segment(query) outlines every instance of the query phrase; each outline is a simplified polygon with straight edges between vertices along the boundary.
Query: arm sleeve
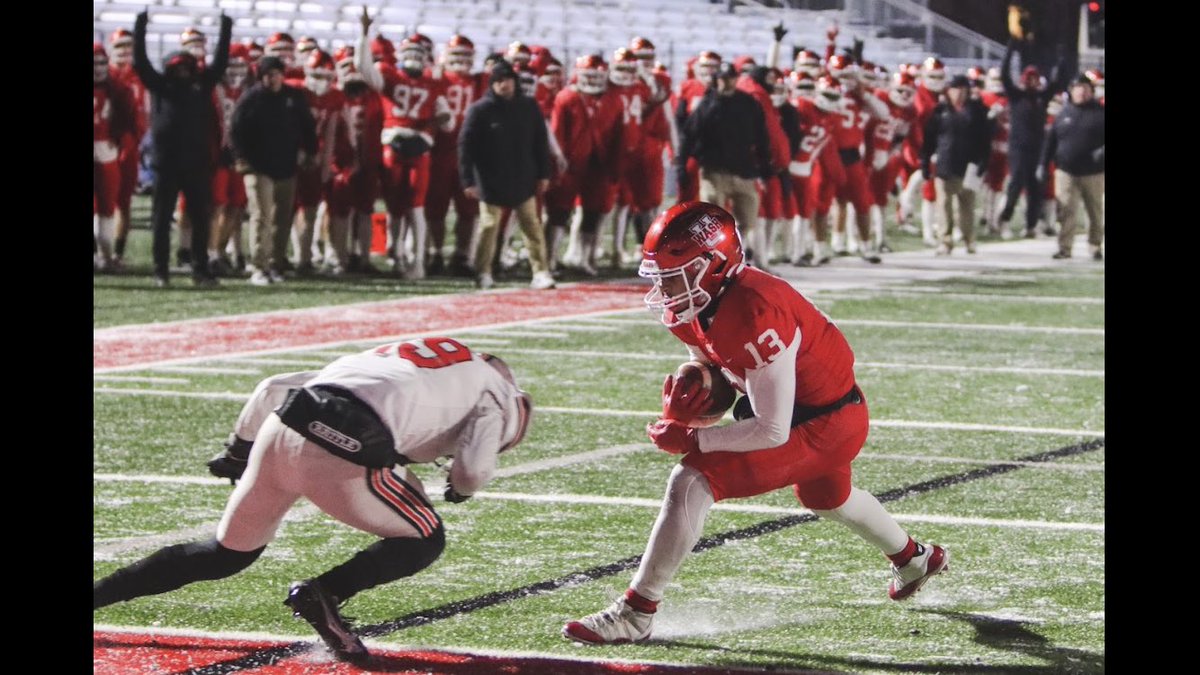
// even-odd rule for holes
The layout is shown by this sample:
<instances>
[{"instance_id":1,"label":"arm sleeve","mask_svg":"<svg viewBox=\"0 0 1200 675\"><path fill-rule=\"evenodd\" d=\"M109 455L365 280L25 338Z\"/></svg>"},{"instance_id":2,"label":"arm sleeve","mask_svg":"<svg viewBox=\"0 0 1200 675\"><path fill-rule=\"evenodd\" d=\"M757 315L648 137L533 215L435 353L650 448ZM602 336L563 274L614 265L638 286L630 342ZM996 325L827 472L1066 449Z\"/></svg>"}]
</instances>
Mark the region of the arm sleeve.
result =
<instances>
[{"instance_id":1,"label":"arm sleeve","mask_svg":"<svg viewBox=\"0 0 1200 675\"><path fill-rule=\"evenodd\" d=\"M222 80L228 64L231 36L233 21L231 17L222 15L218 42L212 65L204 71L204 82L207 87L214 87Z\"/></svg>"},{"instance_id":2,"label":"arm sleeve","mask_svg":"<svg viewBox=\"0 0 1200 675\"><path fill-rule=\"evenodd\" d=\"M772 361L746 373L746 388L755 416L725 426L696 430L701 452L725 451L744 452L777 447L786 441L790 433L792 413L795 399L795 375L796 359L801 340L801 334L798 326L790 344Z\"/></svg>"},{"instance_id":3,"label":"arm sleeve","mask_svg":"<svg viewBox=\"0 0 1200 675\"><path fill-rule=\"evenodd\" d=\"M750 114L756 153L757 168L762 175L760 177L770 176L771 160L770 151L771 145L770 138L767 130L765 113L755 100L746 94L748 101L753 104L753 114Z\"/></svg>"},{"instance_id":4,"label":"arm sleeve","mask_svg":"<svg viewBox=\"0 0 1200 675\"><path fill-rule=\"evenodd\" d=\"M1014 44L1011 39L1007 44L1000 68L1002 84L1004 88L1006 96L1011 100L1020 91L1016 86L1012 79L1011 70L1012 61L1014 50Z\"/></svg>"},{"instance_id":5,"label":"arm sleeve","mask_svg":"<svg viewBox=\"0 0 1200 675\"><path fill-rule=\"evenodd\" d=\"M928 163L936 151L938 130L938 121L939 117L936 111L928 118L923 131L923 142L921 148L920 158L922 163Z\"/></svg>"},{"instance_id":6,"label":"arm sleeve","mask_svg":"<svg viewBox=\"0 0 1200 675\"><path fill-rule=\"evenodd\" d=\"M300 90L294 90L293 95L297 102L296 113L299 117L301 136L301 145L303 150L310 155L315 155L318 149L318 140L316 134L316 123L306 98Z\"/></svg>"},{"instance_id":7,"label":"arm sleeve","mask_svg":"<svg viewBox=\"0 0 1200 675\"><path fill-rule=\"evenodd\" d=\"M1057 146L1057 124L1053 124L1047 131L1043 145L1040 160L1040 166L1048 167L1049 163L1053 160Z\"/></svg>"},{"instance_id":8,"label":"arm sleeve","mask_svg":"<svg viewBox=\"0 0 1200 675\"><path fill-rule=\"evenodd\" d=\"M368 45L367 35L360 35L359 39L356 46L356 66L370 88L378 92L382 92L384 85L384 80L382 74L375 66Z\"/></svg>"},{"instance_id":9,"label":"arm sleeve","mask_svg":"<svg viewBox=\"0 0 1200 675\"><path fill-rule=\"evenodd\" d=\"M290 389L300 387L317 375L320 371L314 370L280 374L261 381L245 404L234 425L234 432L238 438L249 441L253 441L264 421L284 400Z\"/></svg>"},{"instance_id":10,"label":"arm sleeve","mask_svg":"<svg viewBox=\"0 0 1200 675\"><path fill-rule=\"evenodd\" d=\"M146 26L148 22L148 15L144 12L139 14L135 23L133 66L146 89L152 92L159 92L163 85L163 78L150 63L146 49Z\"/></svg>"},{"instance_id":11,"label":"arm sleeve","mask_svg":"<svg viewBox=\"0 0 1200 675\"><path fill-rule=\"evenodd\" d=\"M473 153L473 146L478 126L479 108L473 105L467 112L460 131L458 146L458 155L460 180L464 188L475 186L475 177Z\"/></svg>"},{"instance_id":12,"label":"arm sleeve","mask_svg":"<svg viewBox=\"0 0 1200 675\"><path fill-rule=\"evenodd\" d=\"M258 89L252 89L241 97L234 108L230 124L230 140L235 158L248 161L254 136L250 128L253 108L258 98Z\"/></svg>"},{"instance_id":13,"label":"arm sleeve","mask_svg":"<svg viewBox=\"0 0 1200 675\"><path fill-rule=\"evenodd\" d=\"M449 481L455 491L464 496L471 495L483 487L495 473L497 454L501 446L503 427L503 417L500 408L492 399L488 398L484 406L463 433L460 446L457 451L449 475Z\"/></svg>"}]
</instances>

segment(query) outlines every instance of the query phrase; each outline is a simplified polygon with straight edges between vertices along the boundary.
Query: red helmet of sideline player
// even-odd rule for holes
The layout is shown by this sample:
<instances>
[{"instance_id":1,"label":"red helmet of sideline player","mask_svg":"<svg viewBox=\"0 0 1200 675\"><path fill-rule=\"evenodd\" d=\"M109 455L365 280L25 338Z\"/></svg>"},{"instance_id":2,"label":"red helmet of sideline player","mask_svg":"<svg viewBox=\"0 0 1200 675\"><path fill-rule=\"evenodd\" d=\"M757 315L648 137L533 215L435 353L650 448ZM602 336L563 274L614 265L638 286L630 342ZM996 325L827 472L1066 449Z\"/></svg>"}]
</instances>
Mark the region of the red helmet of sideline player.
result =
<instances>
[{"instance_id":1,"label":"red helmet of sideline player","mask_svg":"<svg viewBox=\"0 0 1200 675\"><path fill-rule=\"evenodd\" d=\"M605 91L608 78L607 72L608 68L607 64L599 54L591 54L578 57L574 66L577 79L577 87L580 92L591 94L600 94Z\"/></svg>"},{"instance_id":2,"label":"red helmet of sideline player","mask_svg":"<svg viewBox=\"0 0 1200 675\"><path fill-rule=\"evenodd\" d=\"M449 38L444 48L443 57L446 69L451 72L462 73L469 73L474 64L475 54L475 45L468 37L456 33Z\"/></svg>"},{"instance_id":3,"label":"red helmet of sideline player","mask_svg":"<svg viewBox=\"0 0 1200 675\"><path fill-rule=\"evenodd\" d=\"M109 60L105 49L102 43L98 42L94 42L93 52L94 54L94 84L98 84L107 80L109 72L108 70Z\"/></svg>"},{"instance_id":4,"label":"red helmet of sideline player","mask_svg":"<svg viewBox=\"0 0 1200 675\"><path fill-rule=\"evenodd\" d=\"M922 63L922 80L925 88L934 93L940 93L946 88L946 72L944 64L938 58L930 56Z\"/></svg>"},{"instance_id":5,"label":"red helmet of sideline player","mask_svg":"<svg viewBox=\"0 0 1200 675\"><path fill-rule=\"evenodd\" d=\"M669 327L691 322L744 268L744 255L742 243L733 216L722 208L706 202L691 201L678 204L659 215L651 225L644 240L643 260L639 268L639 275L652 280L655 285L643 300L651 310L660 312L661 321Z\"/></svg>"},{"instance_id":6,"label":"red helmet of sideline player","mask_svg":"<svg viewBox=\"0 0 1200 675\"><path fill-rule=\"evenodd\" d=\"M132 56L134 40L133 34L125 28L118 28L109 36L109 47L111 50L111 60L114 65L121 66L127 65L132 63Z\"/></svg>"},{"instance_id":7,"label":"red helmet of sideline player","mask_svg":"<svg viewBox=\"0 0 1200 675\"><path fill-rule=\"evenodd\" d=\"M305 86L317 96L325 95L333 81L335 74L335 62L329 54L318 48L313 48L310 52L304 66L305 76Z\"/></svg>"},{"instance_id":8,"label":"red helmet of sideline player","mask_svg":"<svg viewBox=\"0 0 1200 675\"><path fill-rule=\"evenodd\" d=\"M895 105L902 108L906 108L914 104L916 89L916 80L910 73L904 72L898 72L893 75L891 86L888 93L889 100Z\"/></svg>"},{"instance_id":9,"label":"red helmet of sideline player","mask_svg":"<svg viewBox=\"0 0 1200 675\"><path fill-rule=\"evenodd\" d=\"M638 59L630 49L622 47L615 50L609 71L610 82L618 86L630 86L636 81L638 69Z\"/></svg>"}]
</instances>

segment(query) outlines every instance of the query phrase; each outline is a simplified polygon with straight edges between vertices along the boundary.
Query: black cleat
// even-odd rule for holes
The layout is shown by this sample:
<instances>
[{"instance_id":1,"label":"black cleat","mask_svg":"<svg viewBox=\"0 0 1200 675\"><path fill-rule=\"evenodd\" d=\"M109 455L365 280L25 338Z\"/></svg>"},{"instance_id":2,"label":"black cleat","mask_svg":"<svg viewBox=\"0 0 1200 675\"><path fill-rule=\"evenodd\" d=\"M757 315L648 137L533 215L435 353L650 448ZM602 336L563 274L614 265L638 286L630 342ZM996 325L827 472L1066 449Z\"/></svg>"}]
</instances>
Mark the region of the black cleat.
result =
<instances>
[{"instance_id":1,"label":"black cleat","mask_svg":"<svg viewBox=\"0 0 1200 675\"><path fill-rule=\"evenodd\" d=\"M358 636L354 635L338 611L336 598L330 594L315 580L292 582L285 604L292 608L294 617L303 618L315 629L327 646L340 661L361 662L369 658L369 653Z\"/></svg>"},{"instance_id":2,"label":"black cleat","mask_svg":"<svg viewBox=\"0 0 1200 675\"><path fill-rule=\"evenodd\" d=\"M207 466L211 474L220 478L228 478L232 484L241 478L247 466L249 453L253 443L237 437L236 434L231 434L230 439L226 444L226 450L220 453L207 462Z\"/></svg>"}]
</instances>

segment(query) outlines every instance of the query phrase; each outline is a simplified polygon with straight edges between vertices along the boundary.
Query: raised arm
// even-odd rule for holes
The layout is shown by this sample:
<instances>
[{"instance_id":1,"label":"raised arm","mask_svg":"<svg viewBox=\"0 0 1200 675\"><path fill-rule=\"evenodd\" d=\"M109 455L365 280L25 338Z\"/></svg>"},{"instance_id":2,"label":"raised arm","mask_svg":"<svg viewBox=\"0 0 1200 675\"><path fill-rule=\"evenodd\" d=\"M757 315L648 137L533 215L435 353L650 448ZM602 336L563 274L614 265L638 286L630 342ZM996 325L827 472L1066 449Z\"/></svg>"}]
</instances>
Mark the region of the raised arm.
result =
<instances>
[{"instance_id":1,"label":"raised arm","mask_svg":"<svg viewBox=\"0 0 1200 675\"><path fill-rule=\"evenodd\" d=\"M369 29L372 21L364 4L360 18L361 31L356 48L356 55L357 67L365 82L375 91L382 92L384 85L384 80L382 74L374 65L367 38Z\"/></svg>"},{"instance_id":2,"label":"raised arm","mask_svg":"<svg viewBox=\"0 0 1200 675\"><path fill-rule=\"evenodd\" d=\"M204 83L206 87L215 87L222 79L228 64L229 51L233 22L232 18L222 12L220 16L220 30L216 53L212 65L203 72Z\"/></svg>"},{"instance_id":3,"label":"raised arm","mask_svg":"<svg viewBox=\"0 0 1200 675\"><path fill-rule=\"evenodd\" d=\"M143 84L148 90L156 93L161 90L164 84L164 77L153 67L148 58L146 50L146 29L148 22L148 12L144 11L137 15L135 23L134 36L134 43L133 66Z\"/></svg>"},{"instance_id":4,"label":"raised arm","mask_svg":"<svg viewBox=\"0 0 1200 675\"><path fill-rule=\"evenodd\" d=\"M1012 79L1011 71L1012 61L1014 50L1014 41L1010 39L1007 45L1000 69L1002 82L1006 95L1011 99L1020 91Z\"/></svg>"}]
</instances>

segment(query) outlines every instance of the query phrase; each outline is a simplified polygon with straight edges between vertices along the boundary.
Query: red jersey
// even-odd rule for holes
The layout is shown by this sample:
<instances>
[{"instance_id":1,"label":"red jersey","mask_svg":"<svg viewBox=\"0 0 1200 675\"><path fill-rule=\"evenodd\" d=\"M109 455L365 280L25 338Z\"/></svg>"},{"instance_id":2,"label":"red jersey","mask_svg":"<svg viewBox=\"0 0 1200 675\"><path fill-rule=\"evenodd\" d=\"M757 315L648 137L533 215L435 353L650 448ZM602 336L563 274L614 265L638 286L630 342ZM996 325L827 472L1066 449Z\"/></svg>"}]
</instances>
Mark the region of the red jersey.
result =
<instances>
[{"instance_id":1,"label":"red jersey","mask_svg":"<svg viewBox=\"0 0 1200 675\"><path fill-rule=\"evenodd\" d=\"M344 94L345 102L342 111L348 144L358 165L367 172L377 172L382 162L382 151L381 134L383 126L383 114L381 98L370 88L358 91L354 96Z\"/></svg>"},{"instance_id":2,"label":"red jersey","mask_svg":"<svg viewBox=\"0 0 1200 675\"><path fill-rule=\"evenodd\" d=\"M110 66L109 77L123 84L130 90L134 108L135 140L140 140L149 128L149 119L151 108L151 101L148 91L143 84L131 64L124 66Z\"/></svg>"},{"instance_id":3,"label":"red jersey","mask_svg":"<svg viewBox=\"0 0 1200 675\"><path fill-rule=\"evenodd\" d=\"M645 117L650 104L651 92L649 88L644 82L637 80L632 85L624 86L609 84L606 94L616 97L620 101L622 109L621 122L622 128L620 149L623 157L627 157L639 152L643 141Z\"/></svg>"},{"instance_id":4,"label":"red jersey","mask_svg":"<svg viewBox=\"0 0 1200 675\"><path fill-rule=\"evenodd\" d=\"M681 82L678 99L686 102L686 111L689 115L697 108L707 91L707 87L704 83L697 79L688 79Z\"/></svg>"},{"instance_id":5,"label":"red jersey","mask_svg":"<svg viewBox=\"0 0 1200 675\"><path fill-rule=\"evenodd\" d=\"M94 143L105 143L113 145L113 155L111 159L103 159L98 161L116 161L116 148L124 135L135 131L135 116L132 92L122 84L110 78L104 82L94 84L93 95L93 127Z\"/></svg>"},{"instance_id":6,"label":"red jersey","mask_svg":"<svg viewBox=\"0 0 1200 675\"><path fill-rule=\"evenodd\" d=\"M915 106L901 107L892 102L886 90L880 89L875 91L875 95L887 108L889 113L886 119L873 120L872 144L876 151L882 151L892 154L898 152L902 143L909 142L916 129L917 112Z\"/></svg>"},{"instance_id":7,"label":"red jersey","mask_svg":"<svg viewBox=\"0 0 1200 675\"><path fill-rule=\"evenodd\" d=\"M698 347L712 362L722 368L738 388L744 391L747 371L766 365L789 346L799 330L800 344L796 359L795 404L816 407L832 403L847 393L855 383L854 354L844 336L828 317L784 280L755 268L746 268L716 301L718 305L707 330L703 329L699 319L670 329L683 343Z\"/></svg>"},{"instance_id":8,"label":"red jersey","mask_svg":"<svg viewBox=\"0 0 1200 675\"><path fill-rule=\"evenodd\" d=\"M433 144L433 133L436 127L435 118L439 113L452 113L444 93L443 82L424 75L411 76L402 69L397 69L382 63L376 64L383 77L383 86L380 91L384 114L384 129L399 128L411 129L421 135L429 145Z\"/></svg>"},{"instance_id":9,"label":"red jersey","mask_svg":"<svg viewBox=\"0 0 1200 675\"><path fill-rule=\"evenodd\" d=\"M833 136L832 128L841 123L841 117L834 114L825 113L816 107L812 100L799 97L790 102L797 111L800 126L801 141L789 169L793 175L802 178L811 176L815 161L823 155L833 155L830 142Z\"/></svg>"},{"instance_id":10,"label":"red jersey","mask_svg":"<svg viewBox=\"0 0 1200 675\"><path fill-rule=\"evenodd\" d=\"M999 105L1002 110L994 117L992 145L992 152L1007 155L1008 149L1008 138L1010 126L1010 121L1007 97L1001 93L985 92L981 93L981 101L990 110Z\"/></svg>"},{"instance_id":11,"label":"red jersey","mask_svg":"<svg viewBox=\"0 0 1200 675\"><path fill-rule=\"evenodd\" d=\"M539 80L536 85L534 97L546 120L549 121L552 116L555 98L562 88L551 88Z\"/></svg>"},{"instance_id":12,"label":"red jersey","mask_svg":"<svg viewBox=\"0 0 1200 675\"><path fill-rule=\"evenodd\" d=\"M838 149L847 150L851 149L860 150L865 142L865 128L870 116L864 109L863 104L850 96L843 96L842 102L841 123L834 129L834 139Z\"/></svg>"},{"instance_id":13,"label":"red jersey","mask_svg":"<svg viewBox=\"0 0 1200 675\"><path fill-rule=\"evenodd\" d=\"M600 95L581 94L585 101L592 109L591 124L594 154L610 178L616 179L618 172L622 146L622 134L626 126L624 120L626 113L625 104L615 87L610 86Z\"/></svg>"},{"instance_id":14,"label":"red jersey","mask_svg":"<svg viewBox=\"0 0 1200 675\"><path fill-rule=\"evenodd\" d=\"M568 162L570 170L582 171L586 167L595 147L596 136L594 132L592 118L597 107L590 99L597 101L600 98L579 93L573 86L567 86L555 96L550 123L551 129Z\"/></svg>"},{"instance_id":15,"label":"red jersey","mask_svg":"<svg viewBox=\"0 0 1200 675\"><path fill-rule=\"evenodd\" d=\"M458 136L468 108L475 101L481 97L486 90L486 82L482 80L481 74L466 74L453 71L443 70L441 81L442 94L446 101L451 117L449 129L439 128L435 134L435 151L439 153L454 151L457 147Z\"/></svg>"}]
</instances>

